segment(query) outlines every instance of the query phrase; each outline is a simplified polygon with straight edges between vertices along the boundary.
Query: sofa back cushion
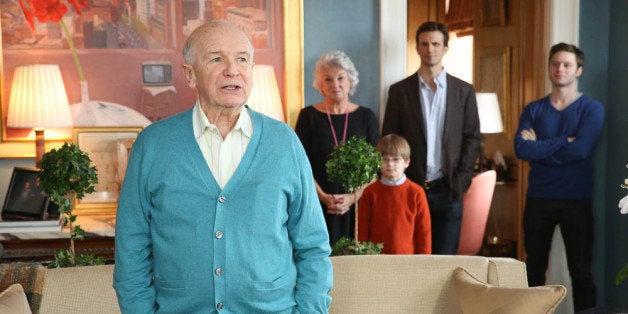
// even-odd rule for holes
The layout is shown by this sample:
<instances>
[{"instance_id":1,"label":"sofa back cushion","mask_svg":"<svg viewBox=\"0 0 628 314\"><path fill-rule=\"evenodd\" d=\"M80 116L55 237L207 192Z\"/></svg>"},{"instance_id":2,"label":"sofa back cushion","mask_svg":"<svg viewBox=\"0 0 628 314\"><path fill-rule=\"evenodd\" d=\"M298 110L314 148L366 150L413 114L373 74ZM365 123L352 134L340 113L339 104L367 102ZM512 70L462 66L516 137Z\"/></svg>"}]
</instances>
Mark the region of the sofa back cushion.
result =
<instances>
[{"instance_id":1,"label":"sofa back cushion","mask_svg":"<svg viewBox=\"0 0 628 314\"><path fill-rule=\"evenodd\" d=\"M488 281L489 258L478 256L413 255L361 255L359 256L337 256L331 257L334 273L334 287L331 292L332 300L330 313L442 313L447 302L452 302L452 273L457 267L462 267L471 273L477 278ZM517 264L521 262L510 260ZM521 268L524 272L525 277L525 268Z\"/></svg>"},{"instance_id":2,"label":"sofa back cushion","mask_svg":"<svg viewBox=\"0 0 628 314\"><path fill-rule=\"evenodd\" d=\"M100 266L88 266L48 269L44 289L44 293L41 312L46 313L120 313L116 296L115 291L112 286L114 265L104 265Z\"/></svg>"}]
</instances>

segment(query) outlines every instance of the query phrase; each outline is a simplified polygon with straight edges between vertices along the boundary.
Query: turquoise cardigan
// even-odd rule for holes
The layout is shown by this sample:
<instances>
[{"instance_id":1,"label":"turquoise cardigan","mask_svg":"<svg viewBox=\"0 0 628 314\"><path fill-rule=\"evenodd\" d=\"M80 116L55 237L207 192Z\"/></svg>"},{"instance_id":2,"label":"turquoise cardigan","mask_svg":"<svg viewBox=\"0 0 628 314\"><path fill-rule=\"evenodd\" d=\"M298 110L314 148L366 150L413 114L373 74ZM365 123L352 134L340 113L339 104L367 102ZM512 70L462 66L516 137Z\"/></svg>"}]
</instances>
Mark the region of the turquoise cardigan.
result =
<instances>
[{"instance_id":1,"label":"turquoise cardigan","mask_svg":"<svg viewBox=\"0 0 628 314\"><path fill-rule=\"evenodd\" d=\"M114 285L123 313L212 313L220 309L220 313L327 313L331 300L329 293L333 282L327 231L315 188L310 165L300 142L288 125L264 116L249 109L254 128L253 136L237 170L221 191L199 148L193 133L192 109L153 124L140 133L133 146L119 201L117 215Z\"/></svg>"}]
</instances>

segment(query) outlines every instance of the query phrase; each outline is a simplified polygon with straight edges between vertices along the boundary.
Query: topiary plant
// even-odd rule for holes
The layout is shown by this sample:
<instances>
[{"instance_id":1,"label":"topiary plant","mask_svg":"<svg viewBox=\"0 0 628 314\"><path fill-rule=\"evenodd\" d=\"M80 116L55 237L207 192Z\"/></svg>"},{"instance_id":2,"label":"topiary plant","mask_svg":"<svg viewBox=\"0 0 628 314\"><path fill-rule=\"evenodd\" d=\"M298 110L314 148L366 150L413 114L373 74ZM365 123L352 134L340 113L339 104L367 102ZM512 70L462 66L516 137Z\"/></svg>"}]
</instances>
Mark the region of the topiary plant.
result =
<instances>
[{"instance_id":1,"label":"topiary plant","mask_svg":"<svg viewBox=\"0 0 628 314\"><path fill-rule=\"evenodd\" d=\"M329 181L340 184L347 192L354 193L356 198L355 207L355 216L354 239L342 238L333 246L332 255L342 255L337 252L355 252L352 254L365 254L357 252L373 252L379 253L383 244L374 244L369 242L361 243L358 240L358 198L357 189L377 178L378 173L381 168L381 153L375 150L375 148L362 137L353 136L345 142L341 142L332 152L330 158L326 163L326 171ZM379 250L375 249L379 246Z\"/></svg>"},{"instance_id":2,"label":"topiary plant","mask_svg":"<svg viewBox=\"0 0 628 314\"><path fill-rule=\"evenodd\" d=\"M370 182L376 178L381 167L381 153L377 152L373 146L363 137L359 137L353 136L345 142L341 142L332 152L330 158L326 163L326 172L330 181L340 184L347 192L352 193L360 187Z\"/></svg>"},{"instance_id":3,"label":"topiary plant","mask_svg":"<svg viewBox=\"0 0 628 314\"><path fill-rule=\"evenodd\" d=\"M332 249L331 256L346 255L373 255L380 254L383 247L383 243L376 244L372 242L359 242L346 237L342 237L333 245Z\"/></svg>"},{"instance_id":4,"label":"topiary plant","mask_svg":"<svg viewBox=\"0 0 628 314\"><path fill-rule=\"evenodd\" d=\"M86 239L84 230L78 225L74 225L77 216L72 214L73 198L82 199L85 194L94 192L94 187L98 180L96 168L91 166L91 160L87 154L74 144L65 142L59 149L53 149L42 156L39 175L41 183L45 192L58 206L64 226L69 226L70 232L70 248L58 252L55 256L55 260L49 267L60 267L94 265L104 264L104 259L90 254L76 255L74 241Z\"/></svg>"}]
</instances>

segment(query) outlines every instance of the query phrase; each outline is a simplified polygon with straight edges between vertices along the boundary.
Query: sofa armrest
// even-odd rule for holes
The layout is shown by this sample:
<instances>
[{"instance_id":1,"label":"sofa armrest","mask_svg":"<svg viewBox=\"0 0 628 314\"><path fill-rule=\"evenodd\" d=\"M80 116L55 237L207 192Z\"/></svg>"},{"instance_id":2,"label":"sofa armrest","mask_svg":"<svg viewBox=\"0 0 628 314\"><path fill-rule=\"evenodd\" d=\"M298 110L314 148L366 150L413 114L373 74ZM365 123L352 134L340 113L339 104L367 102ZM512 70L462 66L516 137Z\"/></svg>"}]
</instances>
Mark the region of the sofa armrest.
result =
<instances>
[{"instance_id":1,"label":"sofa armrest","mask_svg":"<svg viewBox=\"0 0 628 314\"><path fill-rule=\"evenodd\" d=\"M496 286L518 288L524 288L528 287L526 268L525 263L512 258L489 258L488 273L487 283Z\"/></svg>"}]
</instances>

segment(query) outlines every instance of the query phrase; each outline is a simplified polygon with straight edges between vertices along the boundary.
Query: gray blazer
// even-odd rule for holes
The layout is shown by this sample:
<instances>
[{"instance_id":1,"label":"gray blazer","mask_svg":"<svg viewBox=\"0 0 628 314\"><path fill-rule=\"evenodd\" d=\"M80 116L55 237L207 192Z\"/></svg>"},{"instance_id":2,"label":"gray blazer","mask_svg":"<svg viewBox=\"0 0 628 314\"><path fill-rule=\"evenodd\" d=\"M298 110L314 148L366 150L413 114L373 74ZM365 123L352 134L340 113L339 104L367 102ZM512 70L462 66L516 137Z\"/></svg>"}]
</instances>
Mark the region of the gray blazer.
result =
<instances>
[{"instance_id":1,"label":"gray blazer","mask_svg":"<svg viewBox=\"0 0 628 314\"><path fill-rule=\"evenodd\" d=\"M480 152L481 135L475 93L473 86L453 76L446 74L447 83L446 106L442 147L442 169L445 181L450 191L450 199L459 201L469 186L473 175L473 168ZM411 148L411 161L406 173L408 178L424 186L426 171L427 147L423 114L420 98L418 72L390 86L383 124L382 135L393 133L403 136L409 143Z\"/></svg>"}]
</instances>

